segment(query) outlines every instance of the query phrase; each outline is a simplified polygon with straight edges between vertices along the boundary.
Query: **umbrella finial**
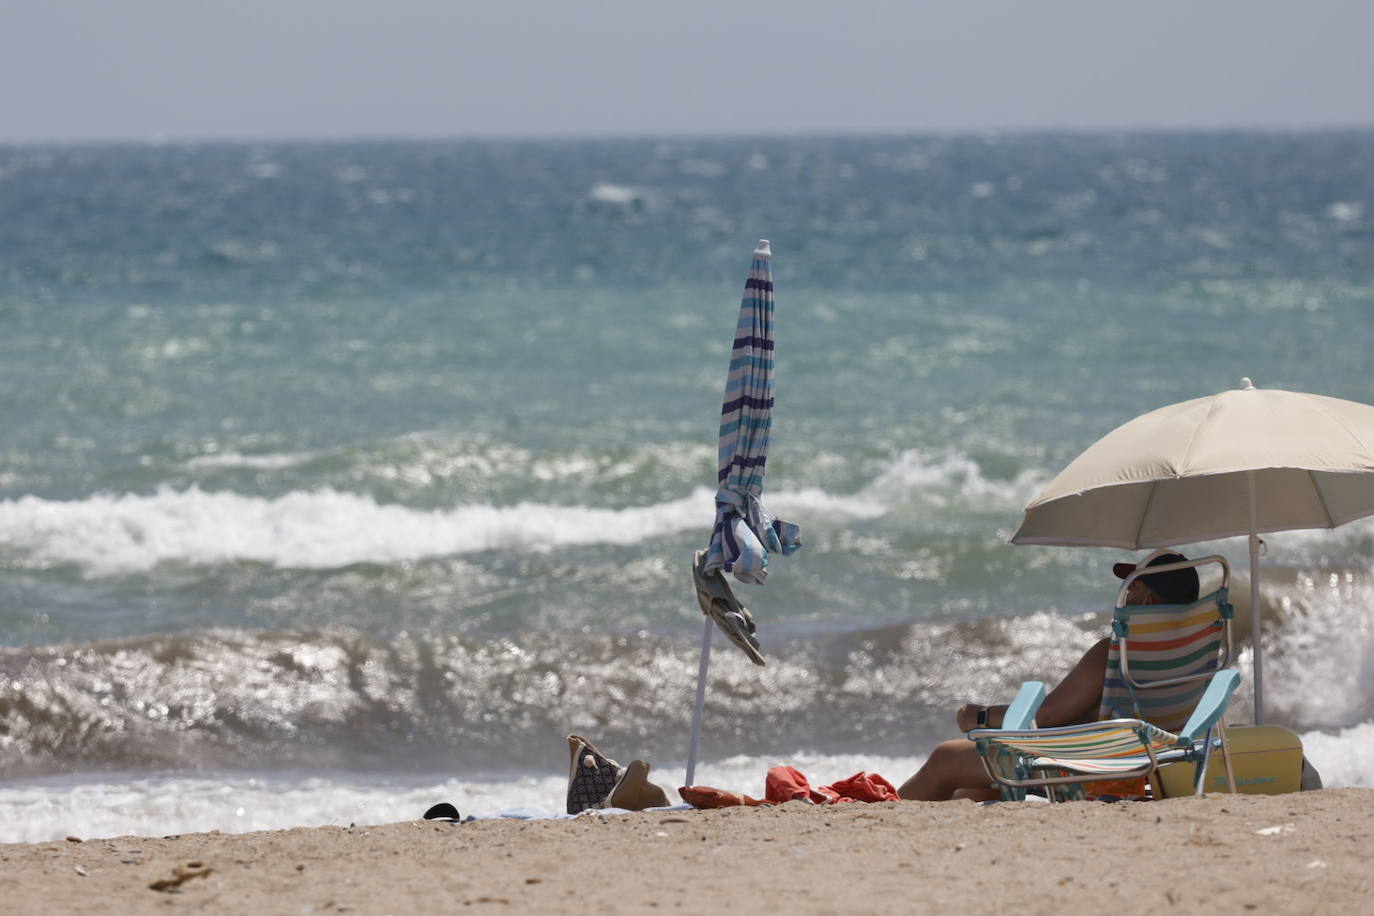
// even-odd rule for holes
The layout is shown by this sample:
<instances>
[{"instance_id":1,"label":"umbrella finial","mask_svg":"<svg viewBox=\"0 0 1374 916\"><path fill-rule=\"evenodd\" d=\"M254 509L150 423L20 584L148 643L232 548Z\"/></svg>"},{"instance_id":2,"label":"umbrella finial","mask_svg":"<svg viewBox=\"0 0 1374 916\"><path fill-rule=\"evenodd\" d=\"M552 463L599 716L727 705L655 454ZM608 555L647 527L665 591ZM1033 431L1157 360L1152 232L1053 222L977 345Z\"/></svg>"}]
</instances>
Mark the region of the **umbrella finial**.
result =
<instances>
[{"instance_id":1,"label":"umbrella finial","mask_svg":"<svg viewBox=\"0 0 1374 916\"><path fill-rule=\"evenodd\" d=\"M1244 377L1241 379L1240 388L1242 390L1256 390L1254 385L1249 377Z\"/></svg>"},{"instance_id":2,"label":"umbrella finial","mask_svg":"<svg viewBox=\"0 0 1374 916\"><path fill-rule=\"evenodd\" d=\"M754 254L756 256L767 257L771 257L770 241L766 239L759 239Z\"/></svg>"}]
</instances>

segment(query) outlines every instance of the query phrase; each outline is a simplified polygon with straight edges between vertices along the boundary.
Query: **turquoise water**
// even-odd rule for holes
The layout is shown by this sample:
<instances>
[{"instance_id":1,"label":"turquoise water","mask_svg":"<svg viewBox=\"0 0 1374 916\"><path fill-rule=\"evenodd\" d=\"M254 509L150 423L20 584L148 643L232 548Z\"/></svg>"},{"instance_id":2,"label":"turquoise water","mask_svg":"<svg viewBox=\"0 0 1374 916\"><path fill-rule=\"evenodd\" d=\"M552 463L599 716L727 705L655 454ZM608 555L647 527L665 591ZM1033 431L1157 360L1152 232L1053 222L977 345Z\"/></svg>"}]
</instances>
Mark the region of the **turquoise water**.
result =
<instances>
[{"instance_id":1,"label":"turquoise water","mask_svg":"<svg viewBox=\"0 0 1374 916\"><path fill-rule=\"evenodd\" d=\"M1024 503L1086 444L1139 412L1253 381L1374 402L1368 359L1374 335L1374 133L1095 134L0 148L0 675L0 779L130 770L155 774L208 768L530 771L560 770L558 735L574 727L660 759L680 759L701 624L686 566L709 533L717 414L736 310L755 239L772 239L777 300L777 405L765 503L803 528L804 550L774 564L767 588L742 587L773 663L759 672L719 649L708 712L707 753L915 753L947 730L949 704L1002 693L1024 674L1054 678L1094 633L1110 552L1007 546ZM1275 696L1279 718L1301 728L1347 729L1371 721L1367 577L1374 527L1271 537L1274 662L1302 672L1314 633L1354 630L1351 680L1318 703L1305 687ZM1216 544L1243 568L1244 546Z\"/></svg>"}]
</instances>

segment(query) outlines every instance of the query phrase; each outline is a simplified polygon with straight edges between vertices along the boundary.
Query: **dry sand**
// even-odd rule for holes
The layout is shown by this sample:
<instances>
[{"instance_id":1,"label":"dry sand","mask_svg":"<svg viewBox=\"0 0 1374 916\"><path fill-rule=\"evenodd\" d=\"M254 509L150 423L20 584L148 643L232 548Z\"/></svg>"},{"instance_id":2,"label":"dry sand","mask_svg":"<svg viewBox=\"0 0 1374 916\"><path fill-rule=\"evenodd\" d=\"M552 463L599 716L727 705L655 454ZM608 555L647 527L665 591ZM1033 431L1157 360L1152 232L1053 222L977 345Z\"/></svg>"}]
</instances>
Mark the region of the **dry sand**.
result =
<instances>
[{"instance_id":1,"label":"dry sand","mask_svg":"<svg viewBox=\"0 0 1374 916\"><path fill-rule=\"evenodd\" d=\"M734 910L786 913L1014 912L1019 913L1160 913L1173 906L1227 913L1374 912L1374 789L1339 789L1283 796L1226 796L1153 802L1044 804L903 803L814 807L794 803L774 808L587 816L565 821L412 822L376 827L301 829L238 835L201 834L155 839L130 837L0 846L0 911L7 913L416 913L420 912L713 913ZM211 869L171 890L152 890L148 885L195 861Z\"/></svg>"}]
</instances>

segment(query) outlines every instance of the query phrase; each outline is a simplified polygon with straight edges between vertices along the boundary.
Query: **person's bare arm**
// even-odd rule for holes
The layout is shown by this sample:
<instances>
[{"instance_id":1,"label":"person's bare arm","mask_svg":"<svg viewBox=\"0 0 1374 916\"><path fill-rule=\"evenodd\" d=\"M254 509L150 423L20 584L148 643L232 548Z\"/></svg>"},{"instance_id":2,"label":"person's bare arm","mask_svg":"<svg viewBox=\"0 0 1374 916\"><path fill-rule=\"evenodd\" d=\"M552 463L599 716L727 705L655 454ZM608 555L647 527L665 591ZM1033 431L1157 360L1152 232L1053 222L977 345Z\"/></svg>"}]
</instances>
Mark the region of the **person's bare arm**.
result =
<instances>
[{"instance_id":1,"label":"person's bare arm","mask_svg":"<svg viewBox=\"0 0 1374 916\"><path fill-rule=\"evenodd\" d=\"M1046 697L1035 718L1036 724L1041 727L1052 727L1096 720L1106 669L1109 639L1104 638L1090 648L1070 672ZM967 704L956 711L956 722L961 731L968 731L977 727L977 715L980 710L987 709L985 727L1001 728L1008 705L986 707L976 704Z\"/></svg>"},{"instance_id":2,"label":"person's bare arm","mask_svg":"<svg viewBox=\"0 0 1374 916\"><path fill-rule=\"evenodd\" d=\"M1092 646L1069 673L1047 696L1036 716L1036 724L1041 727L1051 727L1095 721L1100 705L1110 639L1104 638Z\"/></svg>"},{"instance_id":3,"label":"person's bare arm","mask_svg":"<svg viewBox=\"0 0 1374 916\"><path fill-rule=\"evenodd\" d=\"M966 732L979 727L996 728L1002 727L1003 719L1009 705L1000 705L985 707L979 704L967 704L956 710L956 722L960 730ZM984 724L980 726L977 721L978 712L985 709L987 712Z\"/></svg>"}]
</instances>

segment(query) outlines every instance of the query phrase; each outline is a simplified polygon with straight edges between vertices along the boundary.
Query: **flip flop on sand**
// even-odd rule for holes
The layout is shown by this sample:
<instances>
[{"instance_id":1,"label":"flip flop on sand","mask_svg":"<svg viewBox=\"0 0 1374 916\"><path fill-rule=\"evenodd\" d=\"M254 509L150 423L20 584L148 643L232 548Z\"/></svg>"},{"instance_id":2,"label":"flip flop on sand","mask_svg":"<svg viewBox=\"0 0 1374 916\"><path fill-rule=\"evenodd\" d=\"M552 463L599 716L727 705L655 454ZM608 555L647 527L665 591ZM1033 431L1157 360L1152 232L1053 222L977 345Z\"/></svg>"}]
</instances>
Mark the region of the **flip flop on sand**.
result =
<instances>
[{"instance_id":1,"label":"flip flop on sand","mask_svg":"<svg viewBox=\"0 0 1374 916\"><path fill-rule=\"evenodd\" d=\"M703 549L695 553L692 570L696 594L703 613L712 618L719 629L757 665L764 666L766 662L759 651L759 642L754 636L756 627L747 609L736 599L719 569L706 572L704 568L707 551Z\"/></svg>"},{"instance_id":2,"label":"flip flop on sand","mask_svg":"<svg viewBox=\"0 0 1374 916\"><path fill-rule=\"evenodd\" d=\"M423 815L423 819L430 820L443 820L451 822L461 822L461 816L457 809L451 803L441 802L428 809Z\"/></svg>"}]
</instances>

